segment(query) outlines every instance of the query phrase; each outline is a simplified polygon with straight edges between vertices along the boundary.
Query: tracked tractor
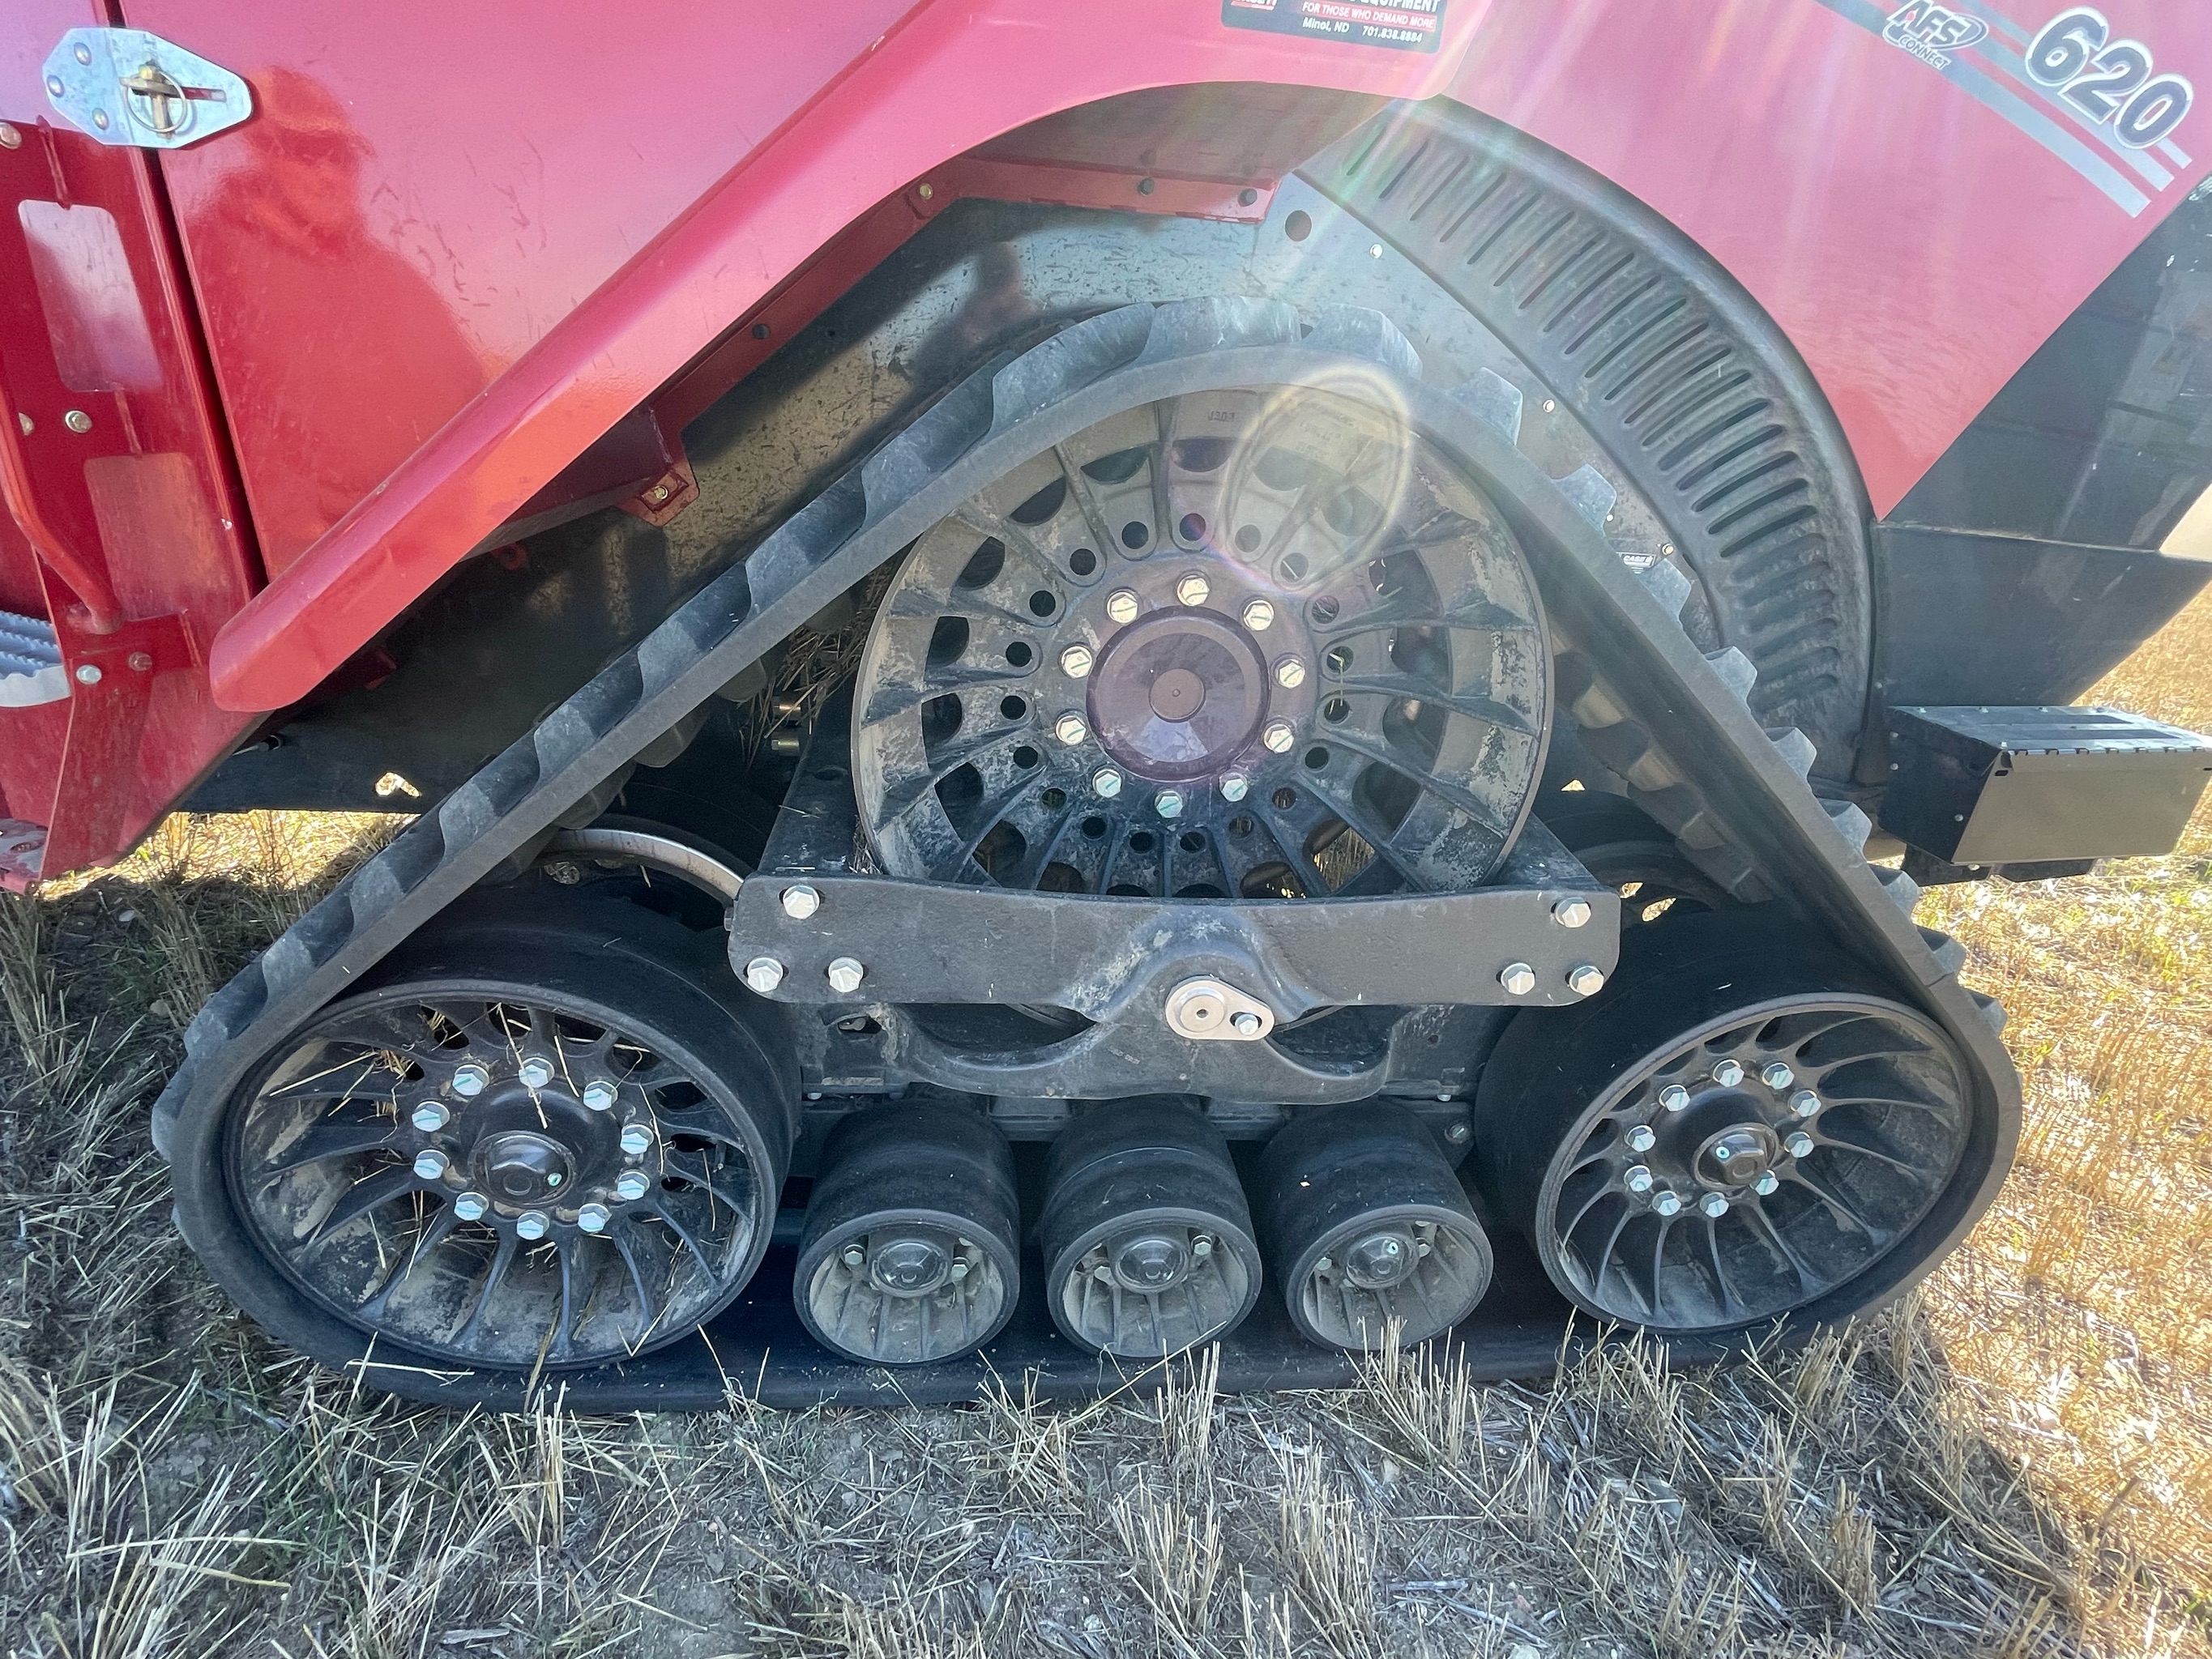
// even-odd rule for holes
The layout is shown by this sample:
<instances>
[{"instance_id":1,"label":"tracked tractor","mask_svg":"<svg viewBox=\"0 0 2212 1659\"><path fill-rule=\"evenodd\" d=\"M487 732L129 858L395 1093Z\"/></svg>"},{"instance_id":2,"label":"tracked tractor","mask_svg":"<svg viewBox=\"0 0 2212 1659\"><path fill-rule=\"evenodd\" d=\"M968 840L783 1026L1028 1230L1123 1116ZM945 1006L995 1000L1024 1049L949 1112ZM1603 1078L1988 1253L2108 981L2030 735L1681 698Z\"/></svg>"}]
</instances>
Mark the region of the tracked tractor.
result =
<instances>
[{"instance_id":1,"label":"tracked tractor","mask_svg":"<svg viewBox=\"0 0 2212 1659\"><path fill-rule=\"evenodd\" d=\"M120 858L168 811L374 810L412 819L199 1011L151 1118L184 1235L215 1279L276 1339L378 1389L455 1405L517 1407L550 1386L584 1409L965 1398L1000 1377L1076 1398L1215 1343L1224 1388L1338 1382L1377 1344L1452 1341L1482 1376L1540 1370L1572 1342L1642 1331L1690 1359L1852 1316L1908 1286L1961 1240L2003 1182L2021 1109L1996 1004L1961 985L1962 946L1912 920L1930 883L2057 879L2173 847L2212 769L2205 738L2076 699L2212 577L2212 12L2139 0L858 0L812 9L648 0L593 18L514 7L295 7L262 0L20 0L1 28L0 864L15 888Z\"/></svg>"}]
</instances>

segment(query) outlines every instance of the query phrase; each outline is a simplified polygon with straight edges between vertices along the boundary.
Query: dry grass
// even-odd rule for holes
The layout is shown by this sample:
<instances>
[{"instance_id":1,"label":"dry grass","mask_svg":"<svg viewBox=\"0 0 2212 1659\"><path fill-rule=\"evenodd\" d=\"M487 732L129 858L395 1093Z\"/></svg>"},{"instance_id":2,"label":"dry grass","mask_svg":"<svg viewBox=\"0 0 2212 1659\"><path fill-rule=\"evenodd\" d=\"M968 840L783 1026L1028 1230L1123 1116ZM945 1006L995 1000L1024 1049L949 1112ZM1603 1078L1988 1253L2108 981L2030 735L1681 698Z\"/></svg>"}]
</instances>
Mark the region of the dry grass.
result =
<instances>
[{"instance_id":1,"label":"dry grass","mask_svg":"<svg viewBox=\"0 0 2212 1659\"><path fill-rule=\"evenodd\" d=\"M275 1349L207 1285L167 1227L165 1176L146 1146L145 1109L197 1001L389 827L385 821L265 816L174 823L120 870L1 903L0 1194L0 1651L16 1656L599 1655L1287 1659L1289 1656L2004 1656L2206 1652L2212 1619L2212 814L2178 857L2048 890L1971 887L1930 896L1926 914L1969 940L1975 980L2004 997L2033 1095L2021 1171L1999 1208L1918 1296L1863 1327L1720 1372L1673 1374L1640 1347L1605 1353L1547 1387L1476 1387L1433 1356L1384 1354L1360 1391L1222 1400L1200 1361L1164 1398L1041 1409L1011 1394L967 1409L618 1419L450 1417L368 1398ZM2106 696L2185 722L2212 724L2212 599L2118 675Z\"/></svg>"}]
</instances>

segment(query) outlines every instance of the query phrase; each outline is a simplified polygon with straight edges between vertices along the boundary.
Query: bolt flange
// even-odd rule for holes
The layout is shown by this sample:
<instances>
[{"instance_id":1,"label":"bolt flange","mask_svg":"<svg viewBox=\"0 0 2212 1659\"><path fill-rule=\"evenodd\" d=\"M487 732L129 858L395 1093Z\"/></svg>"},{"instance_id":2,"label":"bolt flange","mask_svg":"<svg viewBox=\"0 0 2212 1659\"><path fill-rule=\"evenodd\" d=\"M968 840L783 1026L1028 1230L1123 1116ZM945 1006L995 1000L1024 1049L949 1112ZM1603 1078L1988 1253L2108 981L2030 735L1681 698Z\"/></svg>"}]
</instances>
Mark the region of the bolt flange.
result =
<instances>
[{"instance_id":1,"label":"bolt flange","mask_svg":"<svg viewBox=\"0 0 2212 1659\"><path fill-rule=\"evenodd\" d=\"M634 1201L644 1198L650 1188L650 1178L641 1171L627 1170L618 1176L615 1183L615 1190L618 1197L626 1201Z\"/></svg>"},{"instance_id":2,"label":"bolt flange","mask_svg":"<svg viewBox=\"0 0 2212 1659\"><path fill-rule=\"evenodd\" d=\"M787 916L794 920L806 920L817 914L821 906L821 896L817 890L809 884L799 883L785 888L780 896L781 908Z\"/></svg>"},{"instance_id":3,"label":"bolt flange","mask_svg":"<svg viewBox=\"0 0 2212 1659\"><path fill-rule=\"evenodd\" d=\"M1224 775L1220 781L1219 787L1224 799L1233 804L1243 800L1249 791L1249 781L1243 775L1233 772Z\"/></svg>"},{"instance_id":4,"label":"bolt flange","mask_svg":"<svg viewBox=\"0 0 2212 1659\"><path fill-rule=\"evenodd\" d=\"M577 1224L580 1230L586 1233L596 1234L603 1232L611 1218L611 1212L606 1206L594 1202L583 1205L578 1212Z\"/></svg>"},{"instance_id":5,"label":"bolt flange","mask_svg":"<svg viewBox=\"0 0 2212 1659\"><path fill-rule=\"evenodd\" d=\"M1073 747L1084 744L1088 736L1088 726L1081 716L1071 711L1061 714L1056 720L1053 728L1055 738L1064 745Z\"/></svg>"},{"instance_id":6,"label":"bolt flange","mask_svg":"<svg viewBox=\"0 0 2212 1659\"><path fill-rule=\"evenodd\" d=\"M1269 722L1263 730L1262 744L1272 752L1279 754L1288 752L1296 742L1296 729L1287 721L1278 720Z\"/></svg>"},{"instance_id":7,"label":"bolt flange","mask_svg":"<svg viewBox=\"0 0 2212 1659\"><path fill-rule=\"evenodd\" d=\"M1241 619L1246 629L1255 632L1264 632L1271 627L1275 619L1275 611L1272 603L1263 599L1254 599L1246 604L1241 614Z\"/></svg>"},{"instance_id":8,"label":"bolt flange","mask_svg":"<svg viewBox=\"0 0 2212 1659\"><path fill-rule=\"evenodd\" d=\"M1527 996L1534 990L1537 981L1534 969L1525 962L1515 962L1505 966L1498 975L1500 986L1512 996Z\"/></svg>"},{"instance_id":9,"label":"bolt flange","mask_svg":"<svg viewBox=\"0 0 2212 1659\"><path fill-rule=\"evenodd\" d=\"M1139 596L1132 589L1123 588L1115 590L1109 595L1106 606L1109 617L1117 624L1126 624L1134 621L1139 613L1140 605Z\"/></svg>"},{"instance_id":10,"label":"bolt flange","mask_svg":"<svg viewBox=\"0 0 2212 1659\"><path fill-rule=\"evenodd\" d=\"M465 1098L471 1098L482 1093L489 1085L491 1080L489 1071L482 1064L473 1061L465 1061L456 1068L452 1079L453 1092Z\"/></svg>"},{"instance_id":11,"label":"bolt flange","mask_svg":"<svg viewBox=\"0 0 2212 1659\"><path fill-rule=\"evenodd\" d=\"M618 1092L617 1085L608 1079L594 1079L585 1085L580 1097L583 1104L591 1110L599 1112L610 1111L617 1103Z\"/></svg>"},{"instance_id":12,"label":"bolt flange","mask_svg":"<svg viewBox=\"0 0 2212 1659\"><path fill-rule=\"evenodd\" d=\"M1063 673L1069 678L1079 679L1087 677L1091 672L1094 660L1093 653L1088 647L1076 643L1065 648L1060 654L1060 662Z\"/></svg>"},{"instance_id":13,"label":"bolt flange","mask_svg":"<svg viewBox=\"0 0 2212 1659\"><path fill-rule=\"evenodd\" d=\"M1176 598L1181 604L1193 607L1203 605L1210 596L1210 585L1206 576L1197 572L1189 572L1180 578L1176 587Z\"/></svg>"},{"instance_id":14,"label":"bolt flange","mask_svg":"<svg viewBox=\"0 0 2212 1659\"><path fill-rule=\"evenodd\" d=\"M450 1161L446 1152L435 1148L426 1148L416 1154L413 1161L413 1170L416 1176L426 1181L436 1181L443 1178L450 1168Z\"/></svg>"},{"instance_id":15,"label":"bolt flange","mask_svg":"<svg viewBox=\"0 0 2212 1659\"><path fill-rule=\"evenodd\" d=\"M531 1090L541 1090L550 1085L556 1073L552 1061L541 1055L531 1055L524 1058L519 1066L518 1075L521 1082Z\"/></svg>"},{"instance_id":16,"label":"bolt flange","mask_svg":"<svg viewBox=\"0 0 2212 1659\"><path fill-rule=\"evenodd\" d=\"M518 1236L526 1241L534 1241L544 1238L550 1229L550 1218L542 1212L533 1210L525 1212L515 1218L515 1230Z\"/></svg>"},{"instance_id":17,"label":"bolt flange","mask_svg":"<svg viewBox=\"0 0 2212 1659\"><path fill-rule=\"evenodd\" d=\"M1661 1090L1658 1098L1662 1108L1669 1113L1678 1113L1688 1108L1691 1098L1687 1090L1679 1084L1668 1085Z\"/></svg>"},{"instance_id":18,"label":"bolt flange","mask_svg":"<svg viewBox=\"0 0 2212 1659\"><path fill-rule=\"evenodd\" d=\"M1158 816L1164 819L1172 819L1181 815L1185 806L1184 797L1179 790L1170 788L1159 790L1154 797L1154 808Z\"/></svg>"},{"instance_id":19,"label":"bolt flange","mask_svg":"<svg viewBox=\"0 0 2212 1659\"><path fill-rule=\"evenodd\" d=\"M757 994L765 995L775 991L782 982L787 971L783 964L773 957L763 956L750 959L746 965L744 977L748 987Z\"/></svg>"},{"instance_id":20,"label":"bolt flange","mask_svg":"<svg viewBox=\"0 0 2212 1659\"><path fill-rule=\"evenodd\" d=\"M622 1151L629 1157L641 1157L652 1149L655 1139L653 1128L643 1122L634 1122L624 1127L620 1134L619 1142Z\"/></svg>"},{"instance_id":21,"label":"bolt flange","mask_svg":"<svg viewBox=\"0 0 2212 1659\"><path fill-rule=\"evenodd\" d=\"M1745 1074L1743 1066L1733 1059L1724 1059L1716 1063L1710 1070L1712 1080L1724 1087L1735 1087L1741 1084Z\"/></svg>"},{"instance_id":22,"label":"bolt flange","mask_svg":"<svg viewBox=\"0 0 2212 1659\"><path fill-rule=\"evenodd\" d=\"M1122 779L1118 772L1111 769L1099 769L1091 777L1091 787L1096 794L1103 799L1112 799L1119 794L1122 787Z\"/></svg>"},{"instance_id":23,"label":"bolt flange","mask_svg":"<svg viewBox=\"0 0 2212 1659\"><path fill-rule=\"evenodd\" d=\"M417 1105L411 1113L410 1121L415 1128L425 1133L435 1133L444 1128L452 1115L443 1103L434 1101L426 1101Z\"/></svg>"},{"instance_id":24,"label":"bolt flange","mask_svg":"<svg viewBox=\"0 0 2212 1659\"><path fill-rule=\"evenodd\" d=\"M1795 1073L1787 1064L1780 1061L1773 1061L1763 1067L1760 1074L1762 1081L1771 1089L1778 1092L1788 1090L1795 1080Z\"/></svg>"},{"instance_id":25,"label":"bolt flange","mask_svg":"<svg viewBox=\"0 0 2212 1659\"><path fill-rule=\"evenodd\" d=\"M850 994L858 991L864 979L866 969L857 959L848 957L842 957L831 961L826 970L826 976L832 990L841 994Z\"/></svg>"}]
</instances>

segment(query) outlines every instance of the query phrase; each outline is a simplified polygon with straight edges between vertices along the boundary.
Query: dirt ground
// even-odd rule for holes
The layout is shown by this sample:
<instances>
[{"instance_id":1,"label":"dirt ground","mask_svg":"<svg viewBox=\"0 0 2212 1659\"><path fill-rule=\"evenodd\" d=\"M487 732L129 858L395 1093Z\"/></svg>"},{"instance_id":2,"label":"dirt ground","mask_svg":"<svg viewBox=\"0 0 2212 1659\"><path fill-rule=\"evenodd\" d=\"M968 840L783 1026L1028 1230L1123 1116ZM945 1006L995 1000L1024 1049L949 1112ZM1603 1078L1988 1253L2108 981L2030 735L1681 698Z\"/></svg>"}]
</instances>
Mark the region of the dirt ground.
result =
<instances>
[{"instance_id":1,"label":"dirt ground","mask_svg":"<svg viewBox=\"0 0 2212 1659\"><path fill-rule=\"evenodd\" d=\"M1220 1398L1200 1360L1165 1395L1049 1409L1008 1395L962 1409L582 1419L550 1407L532 1417L465 1418L392 1405L276 1350L213 1291L174 1235L146 1113L199 1000L389 829L379 821L292 816L173 821L121 868L0 903L0 1650L11 1656L1299 1656L2111 1655L2212 1653L2212 806L2178 854L2069 883L1932 892L1920 918L1968 941L1972 981L2003 1000L2031 1094L2019 1172L1965 1249L1901 1305L1791 1355L1684 1374L1631 1347L1531 1386L1470 1387L1443 1356L1385 1354L1357 1391ZM2096 696L2201 728L2212 725L2212 596L2207 596Z\"/></svg>"}]
</instances>

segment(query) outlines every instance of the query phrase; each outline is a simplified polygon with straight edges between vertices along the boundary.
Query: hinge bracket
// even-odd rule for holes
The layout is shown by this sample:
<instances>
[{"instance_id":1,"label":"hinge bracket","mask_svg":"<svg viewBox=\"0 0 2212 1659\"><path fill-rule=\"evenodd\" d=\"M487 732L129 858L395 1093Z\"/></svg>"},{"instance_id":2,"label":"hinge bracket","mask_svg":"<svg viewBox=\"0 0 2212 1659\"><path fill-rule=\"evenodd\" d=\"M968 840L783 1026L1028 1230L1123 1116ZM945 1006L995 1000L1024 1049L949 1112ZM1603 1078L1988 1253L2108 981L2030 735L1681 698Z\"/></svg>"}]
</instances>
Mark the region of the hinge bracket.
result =
<instances>
[{"instance_id":1,"label":"hinge bracket","mask_svg":"<svg viewBox=\"0 0 2212 1659\"><path fill-rule=\"evenodd\" d=\"M44 85L52 106L70 124L106 145L176 149L238 125L252 113L252 95L242 77L151 33L129 27L86 27L68 30L41 69Z\"/></svg>"}]
</instances>

